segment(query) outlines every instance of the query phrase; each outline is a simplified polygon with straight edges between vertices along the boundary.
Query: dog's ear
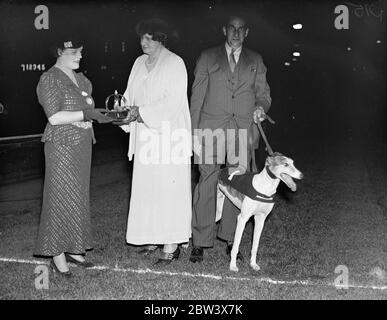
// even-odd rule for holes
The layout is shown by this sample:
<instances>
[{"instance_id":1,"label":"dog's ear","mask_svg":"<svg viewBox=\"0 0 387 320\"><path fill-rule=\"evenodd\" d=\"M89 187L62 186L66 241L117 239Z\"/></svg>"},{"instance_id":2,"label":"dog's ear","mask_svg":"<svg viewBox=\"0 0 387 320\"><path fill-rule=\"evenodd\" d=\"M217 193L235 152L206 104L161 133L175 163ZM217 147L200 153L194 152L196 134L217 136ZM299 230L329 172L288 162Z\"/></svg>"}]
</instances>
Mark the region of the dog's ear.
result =
<instances>
[{"instance_id":1,"label":"dog's ear","mask_svg":"<svg viewBox=\"0 0 387 320\"><path fill-rule=\"evenodd\" d=\"M274 158L275 157L274 154L272 155L267 157L265 162L265 166L269 166L269 167L273 165L274 161L275 161Z\"/></svg>"},{"instance_id":2,"label":"dog's ear","mask_svg":"<svg viewBox=\"0 0 387 320\"><path fill-rule=\"evenodd\" d=\"M274 152L272 156L275 157L279 156L283 156L284 155L279 152Z\"/></svg>"},{"instance_id":3,"label":"dog's ear","mask_svg":"<svg viewBox=\"0 0 387 320\"><path fill-rule=\"evenodd\" d=\"M274 153L266 158L266 163L264 164L270 167L271 166L278 165L283 157L285 157L284 155L279 152L274 152Z\"/></svg>"}]
</instances>

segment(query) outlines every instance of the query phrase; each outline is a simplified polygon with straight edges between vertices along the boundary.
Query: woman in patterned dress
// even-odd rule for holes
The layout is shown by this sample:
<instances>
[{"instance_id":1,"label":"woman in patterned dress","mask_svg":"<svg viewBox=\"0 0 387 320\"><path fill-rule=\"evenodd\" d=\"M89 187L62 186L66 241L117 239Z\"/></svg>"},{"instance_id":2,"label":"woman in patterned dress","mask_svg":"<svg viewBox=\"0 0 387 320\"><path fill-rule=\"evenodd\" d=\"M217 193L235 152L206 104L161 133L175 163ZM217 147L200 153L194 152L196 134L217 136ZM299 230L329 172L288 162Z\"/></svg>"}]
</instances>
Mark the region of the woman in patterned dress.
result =
<instances>
[{"instance_id":1,"label":"woman in patterned dress","mask_svg":"<svg viewBox=\"0 0 387 320\"><path fill-rule=\"evenodd\" d=\"M45 163L45 176L41 217L35 251L35 255L53 257L50 265L53 270L66 276L71 275L68 265L68 261L84 267L92 267L91 263L86 261L84 257L86 250L92 249L92 241L90 217L89 192L92 145L95 141L93 132L92 121L95 120L100 123L105 123L113 121L94 107L94 102L91 96L92 90L91 82L80 72L76 74L73 70L79 69L83 46L72 39L65 38L56 48L57 60L55 65L41 75L37 88L38 99L43 108L48 120L42 139L44 143Z\"/></svg>"}]
</instances>

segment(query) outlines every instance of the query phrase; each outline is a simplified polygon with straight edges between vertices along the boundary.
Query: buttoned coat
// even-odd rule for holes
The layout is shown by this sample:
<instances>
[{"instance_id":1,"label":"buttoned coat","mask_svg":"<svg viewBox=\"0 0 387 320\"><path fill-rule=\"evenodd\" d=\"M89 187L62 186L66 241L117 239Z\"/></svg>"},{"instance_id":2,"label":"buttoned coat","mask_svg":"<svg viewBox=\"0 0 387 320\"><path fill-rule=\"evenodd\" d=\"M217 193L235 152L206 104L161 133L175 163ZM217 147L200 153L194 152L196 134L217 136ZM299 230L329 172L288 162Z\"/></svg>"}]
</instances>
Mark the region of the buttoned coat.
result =
<instances>
[{"instance_id":1,"label":"buttoned coat","mask_svg":"<svg viewBox=\"0 0 387 320\"><path fill-rule=\"evenodd\" d=\"M253 124L253 112L258 106L262 106L266 113L269 109L271 104L270 89L266 79L266 67L260 54L243 47L234 73L231 72L225 47L226 46L222 45L217 47L203 51L197 62L195 70L195 79L192 88L192 92L190 104L190 110L193 129L210 129L214 130L218 128L227 129L230 119L234 121L239 129L249 129L249 133L253 132L255 145L257 142L258 132Z\"/></svg>"}]
</instances>

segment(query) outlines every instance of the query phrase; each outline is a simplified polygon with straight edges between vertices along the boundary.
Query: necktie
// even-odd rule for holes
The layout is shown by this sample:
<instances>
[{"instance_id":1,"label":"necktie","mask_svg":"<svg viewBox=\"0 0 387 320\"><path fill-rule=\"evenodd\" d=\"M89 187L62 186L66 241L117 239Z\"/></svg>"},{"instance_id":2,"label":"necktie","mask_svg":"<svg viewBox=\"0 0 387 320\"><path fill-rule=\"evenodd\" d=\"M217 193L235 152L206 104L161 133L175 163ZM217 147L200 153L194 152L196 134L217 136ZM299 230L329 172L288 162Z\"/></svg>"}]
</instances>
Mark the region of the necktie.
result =
<instances>
[{"instance_id":1,"label":"necktie","mask_svg":"<svg viewBox=\"0 0 387 320\"><path fill-rule=\"evenodd\" d=\"M232 49L230 54L229 61L231 71L234 72L236 64L235 55L234 57L235 49Z\"/></svg>"}]
</instances>

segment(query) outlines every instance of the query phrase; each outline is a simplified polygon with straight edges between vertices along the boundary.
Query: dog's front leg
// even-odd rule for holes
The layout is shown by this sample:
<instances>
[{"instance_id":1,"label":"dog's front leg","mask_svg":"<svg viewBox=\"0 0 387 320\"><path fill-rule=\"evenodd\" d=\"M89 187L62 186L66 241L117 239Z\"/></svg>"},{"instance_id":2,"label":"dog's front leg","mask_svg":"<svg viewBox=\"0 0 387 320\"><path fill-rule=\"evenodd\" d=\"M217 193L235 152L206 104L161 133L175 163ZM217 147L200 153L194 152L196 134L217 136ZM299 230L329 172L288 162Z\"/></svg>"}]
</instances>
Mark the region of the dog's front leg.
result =
<instances>
[{"instance_id":1,"label":"dog's front leg","mask_svg":"<svg viewBox=\"0 0 387 320\"><path fill-rule=\"evenodd\" d=\"M257 265L256 260L258 249L260 239L263 228L266 215L262 213L256 213L254 216L255 225L254 228L253 243L251 252L251 256L250 265L255 271L259 271L260 269L259 265Z\"/></svg>"},{"instance_id":2,"label":"dog's front leg","mask_svg":"<svg viewBox=\"0 0 387 320\"><path fill-rule=\"evenodd\" d=\"M238 254L241 239L247 220L241 215L243 214L239 214L237 220L237 227L235 233L231 255L230 267L229 267L231 271L238 272L239 270L236 263L237 252Z\"/></svg>"},{"instance_id":3,"label":"dog's front leg","mask_svg":"<svg viewBox=\"0 0 387 320\"><path fill-rule=\"evenodd\" d=\"M242 209L240 214L238 215L237 220L237 225L234 237L233 245L231 253L230 270L236 272L240 271L239 270L236 263L237 253L238 253L241 240L245 226L247 222L251 216L251 214L248 214L248 207L246 206L246 202L245 200L242 204Z\"/></svg>"}]
</instances>

